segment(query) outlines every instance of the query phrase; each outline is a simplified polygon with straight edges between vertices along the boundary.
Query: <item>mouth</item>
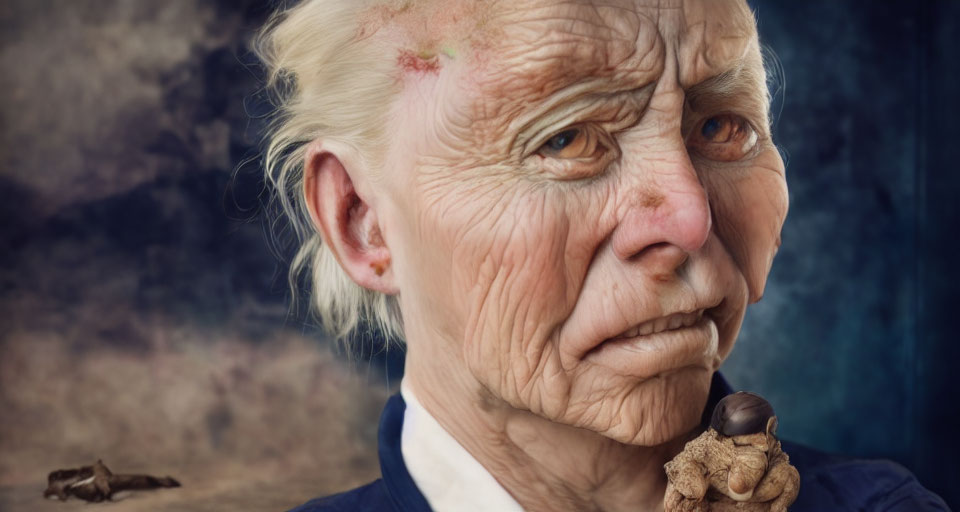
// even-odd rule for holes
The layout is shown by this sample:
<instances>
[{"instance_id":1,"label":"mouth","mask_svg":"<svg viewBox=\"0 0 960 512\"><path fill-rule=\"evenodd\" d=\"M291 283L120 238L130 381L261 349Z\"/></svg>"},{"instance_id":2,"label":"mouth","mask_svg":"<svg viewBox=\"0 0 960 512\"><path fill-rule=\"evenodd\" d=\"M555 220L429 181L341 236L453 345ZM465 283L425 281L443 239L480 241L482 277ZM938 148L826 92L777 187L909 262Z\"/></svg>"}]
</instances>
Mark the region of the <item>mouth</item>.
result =
<instances>
[{"instance_id":1,"label":"mouth","mask_svg":"<svg viewBox=\"0 0 960 512\"><path fill-rule=\"evenodd\" d=\"M691 312L679 312L655 319L650 320L635 326L607 340L612 341L640 337L678 329L691 327L697 324L703 317L705 309L699 309Z\"/></svg>"},{"instance_id":2,"label":"mouth","mask_svg":"<svg viewBox=\"0 0 960 512\"><path fill-rule=\"evenodd\" d=\"M719 335L717 322L714 318L721 304L712 307L676 312L635 325L615 336L604 340L585 355L586 361L611 368L622 374L647 378L682 368L693 367L712 370L716 363L719 346Z\"/></svg>"}]
</instances>

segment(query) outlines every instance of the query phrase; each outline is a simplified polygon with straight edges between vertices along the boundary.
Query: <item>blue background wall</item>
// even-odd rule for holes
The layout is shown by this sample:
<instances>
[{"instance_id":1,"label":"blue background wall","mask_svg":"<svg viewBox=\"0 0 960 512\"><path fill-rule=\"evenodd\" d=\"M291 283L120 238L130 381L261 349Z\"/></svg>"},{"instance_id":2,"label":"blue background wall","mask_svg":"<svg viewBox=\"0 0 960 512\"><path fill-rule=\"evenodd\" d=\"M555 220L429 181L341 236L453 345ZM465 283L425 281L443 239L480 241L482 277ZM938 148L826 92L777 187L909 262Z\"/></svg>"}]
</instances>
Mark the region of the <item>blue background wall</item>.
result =
<instances>
[{"instance_id":1,"label":"blue background wall","mask_svg":"<svg viewBox=\"0 0 960 512\"><path fill-rule=\"evenodd\" d=\"M830 451L892 458L913 469L924 483L946 497L954 508L960 501L955 485L960 479L960 449L952 437L960 425L954 381L960 356L955 334L958 239L958 145L953 132L957 117L958 47L956 33L960 2L759 2L751 3L758 15L761 40L777 54L784 73L775 137L787 157L791 209L765 298L749 312L738 344L725 370L735 386L760 391L779 409L783 435Z\"/></svg>"},{"instance_id":2,"label":"blue background wall","mask_svg":"<svg viewBox=\"0 0 960 512\"><path fill-rule=\"evenodd\" d=\"M142 318L161 318L181 328L240 329L254 337L280 329L316 332L297 315L287 316L284 270L270 250L257 217L262 186L256 161L238 165L255 154L264 108L253 60L243 47L271 8L262 1L179 2L177 19L158 4L104 10L63 3L58 11L40 2L16 1L0 9L0 33L3 130L0 139L0 316L0 341L16 330L57 330L78 355L103 345L134 352L147 346ZM821 0L800 2L755 2L762 42L777 55L782 73L775 109L775 135L788 161L791 209L765 298L749 311L739 343L724 370L735 387L764 393L779 410L782 435L832 452L893 458L916 472L923 483L960 508L960 443L952 439L960 429L960 415L953 393L960 351L956 343L954 285L959 280L957 195L960 190L956 82L960 77L956 37L960 2L882 2ZM385 355L367 345L360 359L370 359L372 372L396 379L402 370L402 352Z\"/></svg>"}]
</instances>

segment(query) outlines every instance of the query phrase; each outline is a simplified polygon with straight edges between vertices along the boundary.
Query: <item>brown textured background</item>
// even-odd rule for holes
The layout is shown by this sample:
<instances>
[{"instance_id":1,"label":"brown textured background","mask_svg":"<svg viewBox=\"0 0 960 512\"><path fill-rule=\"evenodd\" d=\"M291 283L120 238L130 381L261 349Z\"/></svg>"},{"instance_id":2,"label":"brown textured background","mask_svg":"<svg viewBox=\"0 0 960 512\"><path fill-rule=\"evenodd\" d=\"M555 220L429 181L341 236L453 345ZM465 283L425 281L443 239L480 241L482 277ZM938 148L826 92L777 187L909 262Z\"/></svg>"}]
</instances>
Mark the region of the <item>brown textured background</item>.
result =
<instances>
[{"instance_id":1,"label":"brown textured background","mask_svg":"<svg viewBox=\"0 0 960 512\"><path fill-rule=\"evenodd\" d=\"M0 511L87 510L85 502L43 500L47 471L104 461L115 472L142 472L179 478L183 488L135 494L119 502L95 506L110 510L284 510L315 496L359 485L379 475L375 450L376 419L389 390L376 365L348 363L286 306L284 271L270 252L258 214L260 185L254 161L230 180L239 163L254 154L259 129L257 68L244 46L271 7L261 2L148 2L128 0L20 1L0 3L0 116L0 183L3 249L0 287Z\"/></svg>"}]
</instances>

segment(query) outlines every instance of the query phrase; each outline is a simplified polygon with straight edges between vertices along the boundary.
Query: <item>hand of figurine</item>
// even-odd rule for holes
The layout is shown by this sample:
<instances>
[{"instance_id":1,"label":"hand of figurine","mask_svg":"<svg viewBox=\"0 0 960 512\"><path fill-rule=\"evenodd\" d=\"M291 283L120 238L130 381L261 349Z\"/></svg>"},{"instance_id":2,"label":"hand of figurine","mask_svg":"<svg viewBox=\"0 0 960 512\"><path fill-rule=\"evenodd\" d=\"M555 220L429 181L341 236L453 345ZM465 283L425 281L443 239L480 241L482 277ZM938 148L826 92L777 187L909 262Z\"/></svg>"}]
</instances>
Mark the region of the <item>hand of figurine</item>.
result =
<instances>
[{"instance_id":1,"label":"hand of figurine","mask_svg":"<svg viewBox=\"0 0 960 512\"><path fill-rule=\"evenodd\" d=\"M709 487L709 483L705 476L706 471L701 463L688 457L681 457L668 469L669 479L665 497L665 512L707 512L703 499Z\"/></svg>"},{"instance_id":2,"label":"hand of figurine","mask_svg":"<svg viewBox=\"0 0 960 512\"><path fill-rule=\"evenodd\" d=\"M687 499L700 500L704 497L709 485L704 475L705 471L702 465L691 460L680 466L678 477L674 483L675 489Z\"/></svg>"},{"instance_id":3,"label":"hand of figurine","mask_svg":"<svg viewBox=\"0 0 960 512\"><path fill-rule=\"evenodd\" d=\"M750 501L763 502L769 502L769 512L787 512L787 507L798 497L800 477L796 468L789 464L787 457L778 457L773 461L760 481L754 489Z\"/></svg>"},{"instance_id":4,"label":"hand of figurine","mask_svg":"<svg viewBox=\"0 0 960 512\"><path fill-rule=\"evenodd\" d=\"M787 512L787 508L796 498L799 488L799 475L796 469L784 459L770 467L753 491L751 498L742 502L726 499L710 503L709 508L702 509L712 512ZM681 507L675 510L685 510Z\"/></svg>"},{"instance_id":5,"label":"hand of figurine","mask_svg":"<svg viewBox=\"0 0 960 512\"><path fill-rule=\"evenodd\" d=\"M709 512L709 503L701 498L688 497L676 488L674 487L673 483L668 483L666 491L664 506L665 512Z\"/></svg>"}]
</instances>

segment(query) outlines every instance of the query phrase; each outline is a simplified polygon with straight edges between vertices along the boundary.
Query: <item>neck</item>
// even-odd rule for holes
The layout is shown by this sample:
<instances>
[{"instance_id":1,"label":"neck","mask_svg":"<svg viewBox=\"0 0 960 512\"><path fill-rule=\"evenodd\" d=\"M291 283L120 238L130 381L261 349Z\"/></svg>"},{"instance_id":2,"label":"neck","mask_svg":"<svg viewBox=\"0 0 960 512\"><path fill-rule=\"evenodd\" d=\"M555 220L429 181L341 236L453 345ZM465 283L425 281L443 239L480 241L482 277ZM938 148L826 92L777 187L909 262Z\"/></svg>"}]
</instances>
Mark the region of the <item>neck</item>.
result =
<instances>
[{"instance_id":1,"label":"neck","mask_svg":"<svg viewBox=\"0 0 960 512\"><path fill-rule=\"evenodd\" d=\"M526 511L661 511L667 480L662 466L681 450L688 436L683 436L662 445L645 447L622 444L591 431L555 423L526 411L516 409L491 395L473 379L466 367L452 360L440 365L435 352L424 362L414 350L408 352L405 378L420 402L455 439L495 477Z\"/></svg>"}]
</instances>

